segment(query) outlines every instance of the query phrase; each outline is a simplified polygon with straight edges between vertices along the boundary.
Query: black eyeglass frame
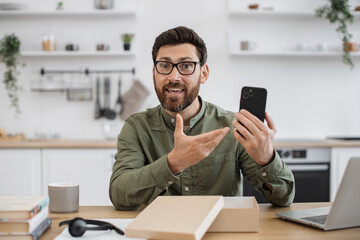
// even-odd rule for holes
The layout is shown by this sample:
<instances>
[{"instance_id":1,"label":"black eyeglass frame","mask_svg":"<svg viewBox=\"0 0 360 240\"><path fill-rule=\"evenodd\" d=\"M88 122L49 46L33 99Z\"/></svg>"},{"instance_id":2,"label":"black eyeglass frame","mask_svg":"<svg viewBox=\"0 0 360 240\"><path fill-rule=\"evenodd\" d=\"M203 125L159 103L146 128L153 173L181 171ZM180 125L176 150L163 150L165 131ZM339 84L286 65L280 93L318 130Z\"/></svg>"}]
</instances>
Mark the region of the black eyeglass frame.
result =
<instances>
[{"instance_id":1,"label":"black eyeglass frame","mask_svg":"<svg viewBox=\"0 0 360 240\"><path fill-rule=\"evenodd\" d=\"M181 75L191 75L195 72L197 64L200 64L200 61L184 61L176 63L173 63L169 61L165 61L161 60L159 61L155 61L154 66L155 64L155 68L158 73L162 75L167 75L171 74L171 73L173 70L175 66L176 68ZM192 73L186 74L184 74L179 70L178 65L184 63L191 63L195 64L195 66ZM172 66L171 70L167 73L160 73L158 69L157 68L157 64L160 62L168 63L172 64Z\"/></svg>"}]
</instances>

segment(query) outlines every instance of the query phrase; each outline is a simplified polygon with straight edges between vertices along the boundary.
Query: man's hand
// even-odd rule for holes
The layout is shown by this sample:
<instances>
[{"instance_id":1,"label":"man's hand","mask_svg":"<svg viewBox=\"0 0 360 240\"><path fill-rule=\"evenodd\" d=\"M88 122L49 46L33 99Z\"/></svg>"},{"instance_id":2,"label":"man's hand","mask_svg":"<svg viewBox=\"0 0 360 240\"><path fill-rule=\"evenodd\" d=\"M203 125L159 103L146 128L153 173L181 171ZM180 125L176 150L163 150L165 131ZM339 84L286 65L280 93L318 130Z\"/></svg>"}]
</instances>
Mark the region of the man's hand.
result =
<instances>
[{"instance_id":1,"label":"man's hand","mask_svg":"<svg viewBox=\"0 0 360 240\"><path fill-rule=\"evenodd\" d=\"M177 114L176 118L177 118L175 130L174 135L174 146L173 150L169 153L167 158L169 167L173 174L178 174L186 168L194 165L202 160L208 156L221 141L229 131L229 127L224 128L215 130L195 136L188 136L183 133L183 120L181 115Z\"/></svg>"},{"instance_id":2,"label":"man's hand","mask_svg":"<svg viewBox=\"0 0 360 240\"><path fill-rule=\"evenodd\" d=\"M271 117L266 113L265 118L267 125L261 121L255 116L249 112L244 109L243 108L240 112L236 112L234 115L236 119L232 123L235 128L234 129L233 134L235 138L245 149L251 157L255 160L257 164L261 165L265 165L273 159L274 155L273 140L277 130ZM238 122L239 120L243 125Z\"/></svg>"}]
</instances>

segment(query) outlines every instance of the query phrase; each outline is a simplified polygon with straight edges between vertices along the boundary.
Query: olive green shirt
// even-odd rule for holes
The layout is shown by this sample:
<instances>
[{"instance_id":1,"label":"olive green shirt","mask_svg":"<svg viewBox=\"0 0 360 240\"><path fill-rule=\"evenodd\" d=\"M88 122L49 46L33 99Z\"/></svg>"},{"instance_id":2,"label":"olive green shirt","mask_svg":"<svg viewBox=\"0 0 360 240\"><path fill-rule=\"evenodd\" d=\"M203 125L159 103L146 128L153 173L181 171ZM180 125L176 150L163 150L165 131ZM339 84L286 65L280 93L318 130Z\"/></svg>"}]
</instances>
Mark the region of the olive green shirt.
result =
<instances>
[{"instance_id":1,"label":"olive green shirt","mask_svg":"<svg viewBox=\"0 0 360 240\"><path fill-rule=\"evenodd\" d=\"M137 113L127 119L118 138L117 150L111 178L109 192L112 203L119 210L133 210L142 205L147 205L159 195L209 195L242 196L242 178L241 173L273 204L281 206L287 206L291 204L294 198L295 186L293 174L284 163L276 152L273 160L265 166L258 165L248 154L240 143L229 132L208 157L193 166L187 168L177 175L172 174L167 164L167 154L174 148L174 134L176 119L167 114L161 105L143 112ZM234 113L220 108L210 103L203 101L199 98L201 105L201 111L190 120L190 126L184 133L189 136L193 136L228 126L232 129L232 122L234 118ZM265 181L273 187L271 192L263 187Z\"/></svg>"}]
</instances>

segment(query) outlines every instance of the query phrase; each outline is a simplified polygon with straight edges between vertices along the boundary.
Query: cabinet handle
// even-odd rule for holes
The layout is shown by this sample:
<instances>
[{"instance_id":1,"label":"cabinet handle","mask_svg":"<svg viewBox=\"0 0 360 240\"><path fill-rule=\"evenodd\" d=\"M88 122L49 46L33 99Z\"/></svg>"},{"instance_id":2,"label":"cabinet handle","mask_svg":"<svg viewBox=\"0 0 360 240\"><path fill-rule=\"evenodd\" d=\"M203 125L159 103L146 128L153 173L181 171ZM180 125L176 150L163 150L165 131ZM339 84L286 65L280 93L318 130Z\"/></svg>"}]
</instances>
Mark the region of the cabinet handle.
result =
<instances>
[{"instance_id":1,"label":"cabinet handle","mask_svg":"<svg viewBox=\"0 0 360 240\"><path fill-rule=\"evenodd\" d=\"M288 165L289 169L293 171L306 171L310 172L317 171L328 171L329 167L328 165L324 164L320 164L318 165Z\"/></svg>"}]
</instances>

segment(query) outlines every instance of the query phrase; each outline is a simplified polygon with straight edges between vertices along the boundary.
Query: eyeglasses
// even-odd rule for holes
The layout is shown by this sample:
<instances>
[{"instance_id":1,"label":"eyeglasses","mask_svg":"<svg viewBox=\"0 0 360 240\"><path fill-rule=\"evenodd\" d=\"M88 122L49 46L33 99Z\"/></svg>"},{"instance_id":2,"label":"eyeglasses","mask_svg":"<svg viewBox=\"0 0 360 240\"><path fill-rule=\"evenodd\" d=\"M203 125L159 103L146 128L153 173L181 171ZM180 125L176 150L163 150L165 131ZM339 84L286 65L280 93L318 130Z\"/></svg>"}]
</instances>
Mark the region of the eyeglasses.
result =
<instances>
[{"instance_id":1,"label":"eyeglasses","mask_svg":"<svg viewBox=\"0 0 360 240\"><path fill-rule=\"evenodd\" d=\"M179 73L183 75L192 75L194 72L196 68L196 64L200 63L201 62L189 61L185 61L174 64L174 63L166 61L156 61L155 63L155 67L158 73L163 75L167 75L171 73L174 67L176 67Z\"/></svg>"}]
</instances>

